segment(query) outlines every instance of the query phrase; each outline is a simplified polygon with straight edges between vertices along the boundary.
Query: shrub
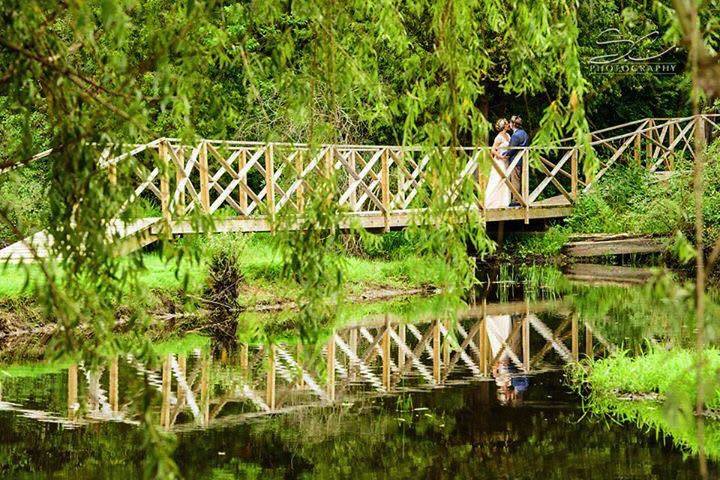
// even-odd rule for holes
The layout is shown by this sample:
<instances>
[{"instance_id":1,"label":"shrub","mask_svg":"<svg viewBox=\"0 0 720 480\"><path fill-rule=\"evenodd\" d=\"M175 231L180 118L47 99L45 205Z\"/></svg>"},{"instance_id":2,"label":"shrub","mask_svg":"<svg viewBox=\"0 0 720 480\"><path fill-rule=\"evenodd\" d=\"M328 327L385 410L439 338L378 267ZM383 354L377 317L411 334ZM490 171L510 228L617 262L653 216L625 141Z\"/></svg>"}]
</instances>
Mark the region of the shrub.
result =
<instances>
[{"instance_id":1,"label":"shrub","mask_svg":"<svg viewBox=\"0 0 720 480\"><path fill-rule=\"evenodd\" d=\"M569 230L566 226L556 225L551 227L544 234L527 234L515 239L510 240L511 244L510 248L512 252L522 257L533 255L540 255L549 256L558 254L567 242L569 237Z\"/></svg>"},{"instance_id":2,"label":"shrub","mask_svg":"<svg viewBox=\"0 0 720 480\"><path fill-rule=\"evenodd\" d=\"M623 225L618 223L617 218L611 207L599 193L592 192L580 198L575 207L572 214L566 221L567 225L573 232L594 233L614 233L622 231Z\"/></svg>"}]
</instances>

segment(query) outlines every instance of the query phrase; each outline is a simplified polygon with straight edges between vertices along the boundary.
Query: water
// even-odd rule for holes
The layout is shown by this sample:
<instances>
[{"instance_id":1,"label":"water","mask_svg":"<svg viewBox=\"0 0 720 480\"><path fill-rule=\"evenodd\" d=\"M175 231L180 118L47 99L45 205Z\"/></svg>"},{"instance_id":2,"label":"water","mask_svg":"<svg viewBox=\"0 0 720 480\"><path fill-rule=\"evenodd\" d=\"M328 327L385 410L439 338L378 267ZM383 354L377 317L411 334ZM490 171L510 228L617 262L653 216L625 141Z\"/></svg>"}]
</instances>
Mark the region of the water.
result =
<instances>
[{"instance_id":1,"label":"water","mask_svg":"<svg viewBox=\"0 0 720 480\"><path fill-rule=\"evenodd\" d=\"M146 416L159 432L173 432L176 443L173 456L185 478L697 478L697 460L675 446L673 439L585 411L579 394L570 388L565 377L568 366L586 358L607 355L620 345L629 349L676 328L663 323L673 313L648 304L640 287L617 286L567 287L531 293L510 282L495 287L485 299L449 318L433 299L404 303L348 318L334 328L321 330L313 341L302 341L290 332L275 334L240 327L239 342L225 345L195 334L158 345L160 360L146 361L129 354L111 358L95 368L75 360L52 365L28 363L0 366L0 472L3 478L141 478L149 449L147 431L138 426Z\"/></svg>"}]
</instances>

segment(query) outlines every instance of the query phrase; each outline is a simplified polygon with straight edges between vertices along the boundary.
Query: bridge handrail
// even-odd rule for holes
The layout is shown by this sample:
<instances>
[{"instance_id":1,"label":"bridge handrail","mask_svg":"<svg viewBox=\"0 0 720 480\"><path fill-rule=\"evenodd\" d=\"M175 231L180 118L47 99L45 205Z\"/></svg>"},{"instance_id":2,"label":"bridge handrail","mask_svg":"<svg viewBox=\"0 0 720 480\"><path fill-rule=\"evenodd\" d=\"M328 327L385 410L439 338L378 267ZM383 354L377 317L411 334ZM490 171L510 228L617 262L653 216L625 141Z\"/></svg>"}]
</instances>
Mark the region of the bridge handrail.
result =
<instances>
[{"instance_id":1,"label":"bridge handrail","mask_svg":"<svg viewBox=\"0 0 720 480\"><path fill-rule=\"evenodd\" d=\"M282 208L292 208L299 213L303 212L306 191L312 190L314 180L335 171L340 176L336 200L353 215L376 217L378 226L390 229L394 216L403 217L428 206L417 202L425 193L432 192L426 178L431 156L437 152L455 151L461 158L457 182L441 195L451 203L458 197L457 191L465 181L472 182L476 191L473 208L485 213L485 197L488 174L486 166L498 173L500 185L506 185L528 220L530 208L563 207L574 205L581 192L586 192L616 163L629 157L639 163L644 161L651 172L673 169L676 158L687 153L692 156L693 131L696 127L718 129L717 114L705 114L697 116L674 118L665 121L649 118L598 131L591 135L635 127L629 132L588 142L602 162L596 176L583 178L579 167L585 153L579 145L534 146L521 148L510 166L491 158L489 146L424 148L420 146L359 145L322 144L315 147L301 143L261 142L203 139L192 145L186 145L176 138L160 138L145 144L128 144L131 150L111 158L107 147L101 156L100 165L108 170L112 182L117 182L117 165L126 158L138 158L136 168L140 177L123 209L140 196L149 194L159 200L164 219L169 223L197 208L211 214L226 206L244 218L273 218ZM512 179L514 170L519 169L520 185ZM51 149L37 155L37 159L49 156ZM250 174L259 175L262 180L249 181ZM144 152L151 152L151 159L144 159Z\"/></svg>"}]
</instances>

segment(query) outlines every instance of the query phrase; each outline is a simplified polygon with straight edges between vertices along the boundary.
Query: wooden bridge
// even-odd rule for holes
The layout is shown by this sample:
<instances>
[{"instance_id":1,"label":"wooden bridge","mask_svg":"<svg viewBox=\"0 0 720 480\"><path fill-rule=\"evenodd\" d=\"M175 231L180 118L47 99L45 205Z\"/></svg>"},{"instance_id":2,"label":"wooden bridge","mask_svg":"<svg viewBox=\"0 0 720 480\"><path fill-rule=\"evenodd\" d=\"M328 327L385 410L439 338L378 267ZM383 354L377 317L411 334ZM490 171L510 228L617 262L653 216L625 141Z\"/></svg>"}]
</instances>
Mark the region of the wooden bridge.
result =
<instances>
[{"instance_id":1,"label":"wooden bridge","mask_svg":"<svg viewBox=\"0 0 720 480\"><path fill-rule=\"evenodd\" d=\"M161 138L146 144L129 146L127 151L111 158L107 150L99 154L101 168L107 172L108 181L123 192L127 199L114 219L108 219L108 237L113 241L125 241L132 248L138 248L156 240L161 233L182 234L206 232L264 232L277 228L277 218L295 218L280 228L300 228L308 200L324 179L333 178L333 191L327 193L341 212L340 228L358 227L387 230L424 222L423 217L431 201L441 194L450 206L463 188L462 202L452 207L481 216L487 222L567 217L580 194L586 192L617 163L636 162L661 178L671 175L680 159L692 160L695 129L708 138L717 131L720 114L678 118L649 118L593 132L585 145L569 138L548 146L536 146L520 149L508 169L492 160L488 146L429 150L418 147L371 145L324 145L313 148L304 144L203 140L194 145L187 145L174 138ZM27 261L51 255L52 239L44 231L0 250L0 261ZM485 208L484 201L490 168L498 172L518 206L506 208ZM439 192L432 160L450 154L457 166L454 185ZM579 168L590 154L599 160L599 169L592 178L585 176ZM521 187L517 190L508 179L515 168L521 171ZM190 221L191 214L199 212L211 217L213 222ZM136 215L138 204L145 211L156 209L155 215ZM36 159L50 156L52 151L37 154Z\"/></svg>"}]
</instances>

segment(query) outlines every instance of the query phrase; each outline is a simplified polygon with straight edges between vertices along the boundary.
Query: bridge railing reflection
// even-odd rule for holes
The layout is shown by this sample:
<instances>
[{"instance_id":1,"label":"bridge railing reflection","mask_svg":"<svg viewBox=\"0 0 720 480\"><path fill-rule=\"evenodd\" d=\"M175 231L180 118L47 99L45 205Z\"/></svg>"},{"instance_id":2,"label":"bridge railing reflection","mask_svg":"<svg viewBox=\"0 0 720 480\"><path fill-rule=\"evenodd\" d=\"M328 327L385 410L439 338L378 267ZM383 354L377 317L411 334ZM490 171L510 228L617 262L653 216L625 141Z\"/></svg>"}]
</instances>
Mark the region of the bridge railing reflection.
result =
<instances>
[{"instance_id":1,"label":"bridge railing reflection","mask_svg":"<svg viewBox=\"0 0 720 480\"><path fill-rule=\"evenodd\" d=\"M131 355L111 358L104 367L91 369L81 363L69 366L65 374L67 378L66 412L51 413L0 400L0 410L8 410L39 421L59 423L68 428L106 421L138 424L142 414L137 389L148 388L153 391L158 425L170 430L204 428L246 421L253 417L304 408L352 403L371 397L475 382L494 381L500 390L514 386L519 389L529 374L554 370L583 358L604 355L614 348L595 327L553 302L534 304L532 311L526 301L501 304L480 304L451 319L426 319L409 324L389 314L368 318L361 323L331 330L315 344L289 341L255 344L241 343L212 354L208 348L164 355L158 367L150 367Z\"/></svg>"}]
</instances>

